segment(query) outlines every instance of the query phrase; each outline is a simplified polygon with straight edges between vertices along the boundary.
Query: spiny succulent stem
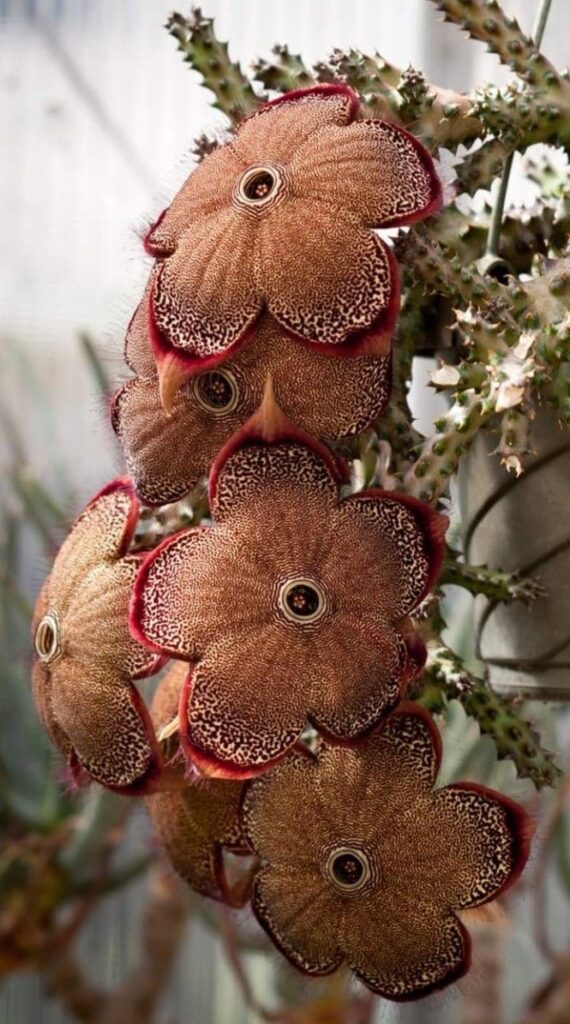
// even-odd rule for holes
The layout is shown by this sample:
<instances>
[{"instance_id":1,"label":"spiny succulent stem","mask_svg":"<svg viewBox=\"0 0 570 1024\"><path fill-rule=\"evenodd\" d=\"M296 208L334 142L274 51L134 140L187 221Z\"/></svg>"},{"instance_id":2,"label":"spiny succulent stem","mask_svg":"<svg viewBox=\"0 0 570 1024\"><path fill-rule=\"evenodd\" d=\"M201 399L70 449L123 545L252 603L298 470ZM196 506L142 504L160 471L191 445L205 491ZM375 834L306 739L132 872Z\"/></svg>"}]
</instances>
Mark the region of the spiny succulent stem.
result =
<instances>
[{"instance_id":1,"label":"spiny succulent stem","mask_svg":"<svg viewBox=\"0 0 570 1024\"><path fill-rule=\"evenodd\" d=\"M304 63L300 54L292 54L286 46L276 45L273 49L274 61L270 62L260 59L253 63L254 78L258 81L267 89L283 93L295 89L307 87L314 83L315 75Z\"/></svg>"},{"instance_id":2,"label":"spiny succulent stem","mask_svg":"<svg viewBox=\"0 0 570 1024\"><path fill-rule=\"evenodd\" d=\"M556 785L561 773L550 753L542 747L539 737L528 722L519 713L515 706L495 693L486 682L469 671L459 656L444 644L439 643L429 647L428 660L418 694L413 696L433 711L441 711L446 699L454 698L460 701L468 715L476 720L482 733L489 735L495 741L499 758L510 758L514 763L519 777L530 779L537 789Z\"/></svg>"},{"instance_id":3,"label":"spiny succulent stem","mask_svg":"<svg viewBox=\"0 0 570 1024\"><path fill-rule=\"evenodd\" d=\"M254 91L248 78L242 71L238 63L230 61L228 44L219 40L215 33L212 19L204 17L200 9L195 7L188 17L175 12L168 19L166 23L167 31L178 41L178 48L184 55L184 60L203 77L203 85L214 94L215 100L214 105L229 117L232 124L236 124L245 114L254 109L259 100Z\"/></svg>"},{"instance_id":4,"label":"spiny succulent stem","mask_svg":"<svg viewBox=\"0 0 570 1024\"><path fill-rule=\"evenodd\" d=\"M439 581L441 586L450 585L460 586L476 596L483 595L496 602L511 602L517 600L527 602L535 599L543 593L543 588L536 580L520 577L515 573L506 572L483 565L473 565L460 561L458 553L449 548Z\"/></svg>"},{"instance_id":5,"label":"spiny succulent stem","mask_svg":"<svg viewBox=\"0 0 570 1024\"><path fill-rule=\"evenodd\" d=\"M473 38L486 43L490 50L497 55L502 62L530 82L542 81L548 73L556 74L554 68L538 51L552 0L542 0L532 37L525 36L515 19L507 16L497 1L489 4L488 0L431 0L444 15L444 19L456 23Z\"/></svg>"},{"instance_id":6,"label":"spiny succulent stem","mask_svg":"<svg viewBox=\"0 0 570 1024\"><path fill-rule=\"evenodd\" d=\"M497 255L507 191L514 158L512 152L506 159L500 184L493 209L486 250L488 254ZM532 35L532 38L538 48L541 43L551 5L551 0L541 0L540 6Z\"/></svg>"}]
</instances>

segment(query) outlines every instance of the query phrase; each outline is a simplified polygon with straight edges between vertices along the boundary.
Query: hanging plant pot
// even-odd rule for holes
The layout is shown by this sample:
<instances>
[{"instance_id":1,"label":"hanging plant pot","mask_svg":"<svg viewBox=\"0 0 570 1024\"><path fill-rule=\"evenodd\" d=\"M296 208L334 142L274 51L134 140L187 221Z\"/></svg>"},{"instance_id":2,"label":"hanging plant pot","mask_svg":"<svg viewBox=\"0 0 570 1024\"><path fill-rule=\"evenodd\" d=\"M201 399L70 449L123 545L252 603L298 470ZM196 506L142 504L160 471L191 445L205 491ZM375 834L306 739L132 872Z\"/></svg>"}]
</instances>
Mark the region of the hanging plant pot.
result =
<instances>
[{"instance_id":1,"label":"hanging plant pot","mask_svg":"<svg viewBox=\"0 0 570 1024\"><path fill-rule=\"evenodd\" d=\"M460 506L464 530L466 560L474 564L486 563L490 566L536 578L544 588L544 593L531 603L494 604L482 596L476 600L476 622L478 654L488 664L491 684L500 692L525 695L529 697L570 701L570 474L570 431L561 428L554 414L542 407L533 423L531 438L533 452L521 477L510 476L493 453L497 443L497 435L489 431L482 432L475 441L459 473Z\"/></svg>"}]
</instances>

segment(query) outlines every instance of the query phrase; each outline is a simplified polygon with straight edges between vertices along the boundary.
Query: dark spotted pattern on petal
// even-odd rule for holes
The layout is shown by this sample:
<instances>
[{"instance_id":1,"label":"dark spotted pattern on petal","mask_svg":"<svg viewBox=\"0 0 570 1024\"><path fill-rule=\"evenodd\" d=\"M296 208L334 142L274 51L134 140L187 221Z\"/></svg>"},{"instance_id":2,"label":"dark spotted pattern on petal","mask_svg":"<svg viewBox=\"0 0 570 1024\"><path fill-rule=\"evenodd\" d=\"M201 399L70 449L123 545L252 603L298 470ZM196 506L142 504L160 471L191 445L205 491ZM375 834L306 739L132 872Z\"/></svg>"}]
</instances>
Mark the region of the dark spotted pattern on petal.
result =
<instances>
[{"instance_id":1,"label":"dark spotted pattern on petal","mask_svg":"<svg viewBox=\"0 0 570 1024\"><path fill-rule=\"evenodd\" d=\"M294 199L276 211L270 222L263 225L259 237L258 288L264 283L264 291L269 311L287 328L305 339L327 346L340 345L351 335L370 327L386 315L385 333L390 336L398 309L392 300L399 290L397 271L383 242L369 231L361 227L355 218L326 204L317 204L319 223L315 234L303 233L291 244L303 221L305 205L301 199ZM295 261L280 259L280 253L293 249L297 257Z\"/></svg>"},{"instance_id":2,"label":"dark spotted pattern on petal","mask_svg":"<svg viewBox=\"0 0 570 1024\"><path fill-rule=\"evenodd\" d=\"M202 360L210 364L236 354L264 306L305 341L338 350L339 355L353 357L356 339L363 343L358 352L385 354L398 310L399 293L398 274L390 252L371 230L371 224L408 224L438 210L442 191L430 156L418 141L403 130L384 122L354 122L358 102L351 89L343 85L299 90L263 106L239 125L233 140L204 159L146 237L146 248L161 261L155 272L152 298L155 358L160 362L176 353L181 374L185 360L190 374ZM373 333L360 339L361 332Z\"/></svg>"},{"instance_id":3,"label":"dark spotted pattern on petal","mask_svg":"<svg viewBox=\"0 0 570 1024\"><path fill-rule=\"evenodd\" d=\"M148 504L168 503L183 497L209 469L220 449L231 436L252 414L261 401L267 375L271 376L276 397L286 414L303 429L324 439L336 439L361 432L382 413L389 397L390 381L390 356L366 356L343 359L330 358L313 348L298 344L270 317L264 317L238 356L203 374L192 377L177 393L171 415L167 415L161 404L158 379L154 371L129 381L115 396L112 411L112 423L121 443L129 471L141 498ZM230 381L234 399L226 407L208 408L200 399L200 388L211 381ZM130 329L127 350L140 366L143 362L143 338L140 333L143 313L137 312Z\"/></svg>"},{"instance_id":4,"label":"dark spotted pattern on petal","mask_svg":"<svg viewBox=\"0 0 570 1024\"><path fill-rule=\"evenodd\" d=\"M157 267L154 273L151 299L156 331L164 344L201 359L223 356L240 338L257 317L261 309L261 300L253 279L253 227L245 221L239 233L232 229L237 221L234 211L226 210L202 222L197 230L193 231L188 244L179 246L171 257Z\"/></svg>"},{"instance_id":5,"label":"dark spotted pattern on petal","mask_svg":"<svg viewBox=\"0 0 570 1024\"><path fill-rule=\"evenodd\" d=\"M148 556L137 581L131 612L133 634L157 651L197 663L187 690L181 727L186 755L204 770L223 776L254 774L286 753L310 717L322 730L351 741L385 717L422 667L422 646L407 618L414 595L423 594L432 564L440 560L443 537L432 540L429 525L437 515L418 503L415 514L399 496L371 493L365 501L380 505L374 517L349 500L339 501L337 467L329 452L318 442L300 438L271 398L220 454L213 468L210 487L213 527L179 533ZM310 594L310 615L294 615L285 595L300 585L302 595Z\"/></svg>"},{"instance_id":6,"label":"dark spotted pattern on petal","mask_svg":"<svg viewBox=\"0 0 570 1024\"><path fill-rule=\"evenodd\" d=\"M77 764L103 785L126 790L144 788L159 769L158 751L148 715L132 681L156 670L157 658L133 639L128 630L128 611L132 588L140 565L140 557L126 554L136 524L137 504L130 482L118 480L99 494L81 514L60 550L38 600L33 626L36 650L33 677L34 695L40 716L52 738L70 763ZM51 648L45 644L45 625L57 634Z\"/></svg>"},{"instance_id":7,"label":"dark spotted pattern on petal","mask_svg":"<svg viewBox=\"0 0 570 1024\"><path fill-rule=\"evenodd\" d=\"M345 961L365 984L380 995L395 1000L419 998L458 979L469 967L471 941L456 912L495 897L516 878L528 856L529 820L524 811L495 792L466 784L432 791L439 764L440 742L435 726L426 711L408 704L395 711L382 726L355 747L320 745L313 759L295 753L246 787L242 810L244 832L263 863L254 881L252 905L260 921L274 941L296 966L311 974L327 973Z\"/></svg>"},{"instance_id":8,"label":"dark spotted pattern on petal","mask_svg":"<svg viewBox=\"0 0 570 1024\"><path fill-rule=\"evenodd\" d=\"M234 851L247 850L238 814L243 787L238 783L189 779L180 789L154 794L146 799L148 812L168 858L175 870L191 888L203 895L235 904L244 902L248 890L231 891L224 872L222 851L224 847ZM159 736L177 714L181 688L187 672L187 665L174 664L160 683L153 701L152 718ZM184 765L180 762L177 769L180 779L184 779Z\"/></svg>"},{"instance_id":9,"label":"dark spotted pattern on petal","mask_svg":"<svg viewBox=\"0 0 570 1024\"><path fill-rule=\"evenodd\" d=\"M295 192L306 200L318 201L324 198L339 210L348 209L371 227L389 227L412 223L436 212L441 204L441 185L435 174L431 159L415 137L397 125L377 120L357 121L344 128L332 126L313 136L291 165L291 174L296 187Z\"/></svg>"}]
</instances>

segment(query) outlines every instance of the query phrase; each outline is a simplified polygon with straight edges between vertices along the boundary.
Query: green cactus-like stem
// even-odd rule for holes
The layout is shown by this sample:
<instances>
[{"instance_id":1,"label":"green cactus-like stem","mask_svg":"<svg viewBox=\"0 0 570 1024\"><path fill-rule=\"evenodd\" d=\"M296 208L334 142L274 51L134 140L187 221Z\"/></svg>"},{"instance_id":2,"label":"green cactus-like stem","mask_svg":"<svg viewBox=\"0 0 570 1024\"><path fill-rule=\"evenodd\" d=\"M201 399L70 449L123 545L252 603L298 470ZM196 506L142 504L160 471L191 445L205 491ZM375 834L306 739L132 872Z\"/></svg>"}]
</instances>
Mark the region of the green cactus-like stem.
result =
<instances>
[{"instance_id":1,"label":"green cactus-like stem","mask_svg":"<svg viewBox=\"0 0 570 1024\"><path fill-rule=\"evenodd\" d=\"M468 671L460 658L444 644L430 647L426 669L414 698L434 712L442 710L446 698L455 698L460 701L468 714L477 721L482 733L489 735L494 741L500 758L510 758L514 763L519 777L531 779L537 789L556 785L561 773L554 761L553 755L542 747L540 738L529 723L519 715L514 704L503 699L490 688L485 682Z\"/></svg>"},{"instance_id":2,"label":"green cactus-like stem","mask_svg":"<svg viewBox=\"0 0 570 1024\"><path fill-rule=\"evenodd\" d=\"M508 154L508 151L503 142L497 138L493 138L486 141L473 152L468 154L462 162L456 168L458 187L460 191L472 194L479 189L488 189L494 180L502 174Z\"/></svg>"},{"instance_id":3,"label":"green cactus-like stem","mask_svg":"<svg viewBox=\"0 0 570 1024\"><path fill-rule=\"evenodd\" d=\"M496 319L516 330L516 326L509 313L510 299L508 289L492 278L480 274L474 266L464 265L460 258L441 245L431 230L422 227L405 233L400 233L395 242L395 250L399 262L405 266L407 275L412 281L426 289L447 296L456 304L484 308L489 319Z\"/></svg>"},{"instance_id":4,"label":"green cactus-like stem","mask_svg":"<svg viewBox=\"0 0 570 1024\"><path fill-rule=\"evenodd\" d=\"M540 202L534 208L514 209L504 216L499 236L498 253L514 274L531 274L537 256L545 256L549 252L562 253L565 249L570 231L570 217L560 217L558 203L554 202L550 205ZM466 214L458 209L457 205L451 204L444 208L433 224L433 235L443 244L453 250L463 264L477 264L485 254L491 218L491 203L485 203L484 207L471 214Z\"/></svg>"},{"instance_id":5,"label":"green cactus-like stem","mask_svg":"<svg viewBox=\"0 0 570 1024\"><path fill-rule=\"evenodd\" d=\"M204 17L199 8L194 8L190 16L186 17L178 13L173 13L167 20L166 27L169 32L178 42L178 48L184 55L184 60L202 76L204 86L212 92L215 98L213 105L227 115L231 122L235 124L256 106L259 101L247 77L242 71L239 64L230 60L227 43L220 41L215 34L212 19Z\"/></svg>"},{"instance_id":6,"label":"green cactus-like stem","mask_svg":"<svg viewBox=\"0 0 570 1024\"><path fill-rule=\"evenodd\" d=\"M377 54L371 57L353 49L347 52L336 50L328 62L316 65L315 70L318 80L324 82L344 79L361 95L370 116L383 117L404 125L417 132L428 149L435 151L442 145L453 149L460 143L468 144L483 135L481 123L471 116L471 97L426 82L422 75L411 67L403 71Z\"/></svg>"},{"instance_id":7,"label":"green cactus-like stem","mask_svg":"<svg viewBox=\"0 0 570 1024\"><path fill-rule=\"evenodd\" d=\"M337 48L332 54L328 62L320 63L314 66L320 81L336 80L340 77L344 79L357 91L363 95L372 94L383 94L388 95L396 89L401 79L402 73L400 69L383 58L380 54L376 53L372 56L368 56L357 50L343 51Z\"/></svg>"},{"instance_id":8,"label":"green cactus-like stem","mask_svg":"<svg viewBox=\"0 0 570 1024\"><path fill-rule=\"evenodd\" d=\"M431 0L444 16L444 20L455 23L472 38L486 43L489 50L497 55L501 61L530 84L550 87L559 83L559 76L553 66L538 50L533 40L522 31L516 19L506 15L497 0Z\"/></svg>"},{"instance_id":9,"label":"green cactus-like stem","mask_svg":"<svg viewBox=\"0 0 570 1024\"><path fill-rule=\"evenodd\" d=\"M508 150L525 149L532 144L541 142L570 147L570 96L566 87L569 83L563 75L560 79L566 88L547 90L530 87L523 88L517 83L511 84L503 91L492 85L475 91L472 98L472 113L488 133L501 139Z\"/></svg>"},{"instance_id":10,"label":"green cactus-like stem","mask_svg":"<svg viewBox=\"0 0 570 1024\"><path fill-rule=\"evenodd\" d=\"M570 310L570 258L566 256L560 259L543 261L539 274L528 281L513 282L511 289L512 304L518 314L528 312L527 323L532 328L540 325L555 329L562 334L558 340L563 344L568 330L565 321Z\"/></svg>"},{"instance_id":11,"label":"green cactus-like stem","mask_svg":"<svg viewBox=\"0 0 570 1024\"><path fill-rule=\"evenodd\" d=\"M558 416L562 425L566 427L570 427L570 362L564 362L558 367L557 371L550 380L545 383L542 392L553 408Z\"/></svg>"},{"instance_id":12,"label":"green cactus-like stem","mask_svg":"<svg viewBox=\"0 0 570 1024\"><path fill-rule=\"evenodd\" d=\"M305 65L300 54L292 54L286 46L276 45L272 52L276 60L268 62L260 58L253 65L253 72L255 80L260 82L265 89L283 93L300 88L305 88L315 83L315 77L311 70Z\"/></svg>"},{"instance_id":13,"label":"green cactus-like stem","mask_svg":"<svg viewBox=\"0 0 570 1024\"><path fill-rule=\"evenodd\" d=\"M505 572L483 565L473 565L460 561L458 552L448 549L439 580L439 586L454 585L467 590L474 595L484 595L494 602L532 601L543 593L541 585L534 579L521 577L514 573Z\"/></svg>"},{"instance_id":14,"label":"green cactus-like stem","mask_svg":"<svg viewBox=\"0 0 570 1024\"><path fill-rule=\"evenodd\" d=\"M531 452L530 435L531 424L529 418L517 408L506 410L501 419L500 438L495 454L499 455L502 463L508 471L518 476L522 474L524 467L524 459Z\"/></svg>"},{"instance_id":15,"label":"green cactus-like stem","mask_svg":"<svg viewBox=\"0 0 570 1024\"><path fill-rule=\"evenodd\" d=\"M412 425L410 411L405 398L397 394L393 394L388 407L383 416L375 425L375 429L378 439L389 444L391 450L390 471L401 479L409 469L414 456L414 452L419 450L425 439Z\"/></svg>"},{"instance_id":16,"label":"green cactus-like stem","mask_svg":"<svg viewBox=\"0 0 570 1024\"><path fill-rule=\"evenodd\" d=\"M474 388L458 393L456 400L447 413L435 423L436 433L424 441L419 453L403 478L402 490L427 502L435 503L447 490L451 476L456 472L459 460L465 453L480 427L488 421L494 411L494 403L483 397Z\"/></svg>"}]
</instances>

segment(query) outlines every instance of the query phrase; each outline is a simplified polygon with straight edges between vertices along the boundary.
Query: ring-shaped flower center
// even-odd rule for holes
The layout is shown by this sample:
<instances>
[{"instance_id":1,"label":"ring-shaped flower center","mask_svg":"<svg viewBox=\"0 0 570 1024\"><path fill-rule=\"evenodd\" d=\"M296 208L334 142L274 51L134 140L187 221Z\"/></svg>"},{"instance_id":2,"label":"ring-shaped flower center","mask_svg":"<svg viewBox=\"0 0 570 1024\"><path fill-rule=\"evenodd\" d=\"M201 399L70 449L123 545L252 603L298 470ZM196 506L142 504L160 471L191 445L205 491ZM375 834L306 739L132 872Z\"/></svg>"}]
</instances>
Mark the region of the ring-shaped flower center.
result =
<instances>
[{"instance_id":1,"label":"ring-shaped flower center","mask_svg":"<svg viewBox=\"0 0 570 1024\"><path fill-rule=\"evenodd\" d=\"M324 592L314 580L300 577L285 581L280 588L278 598L279 608L286 618L292 621L306 623L312 623L319 619L324 613L326 609L326 601Z\"/></svg>"},{"instance_id":2,"label":"ring-shaped flower center","mask_svg":"<svg viewBox=\"0 0 570 1024\"><path fill-rule=\"evenodd\" d=\"M52 614L48 613L42 617L35 631L34 643L36 652L41 661L45 663L51 662L59 652L60 646L59 626L56 617Z\"/></svg>"},{"instance_id":3,"label":"ring-shaped flower center","mask_svg":"<svg viewBox=\"0 0 570 1024\"><path fill-rule=\"evenodd\" d=\"M364 887L370 878L371 872L370 864L367 856L363 851L348 847L338 847L331 852L326 863L326 871L330 880L339 891L352 893L358 891Z\"/></svg>"},{"instance_id":4,"label":"ring-shaped flower center","mask_svg":"<svg viewBox=\"0 0 570 1024\"><path fill-rule=\"evenodd\" d=\"M206 411L214 415L228 414L236 407L239 396L238 386L234 376L228 369L217 369L199 375L192 380L192 389L196 402Z\"/></svg>"},{"instance_id":5,"label":"ring-shaped flower center","mask_svg":"<svg viewBox=\"0 0 570 1024\"><path fill-rule=\"evenodd\" d=\"M277 194L283 186L283 177L278 168L270 165L258 165L249 168L244 172L239 180L236 193L239 202L249 207L259 207L274 201Z\"/></svg>"}]
</instances>

